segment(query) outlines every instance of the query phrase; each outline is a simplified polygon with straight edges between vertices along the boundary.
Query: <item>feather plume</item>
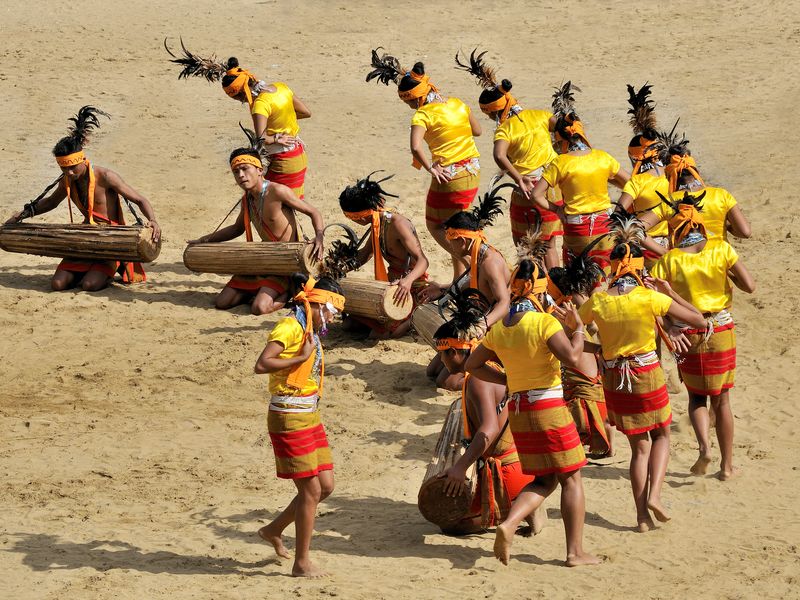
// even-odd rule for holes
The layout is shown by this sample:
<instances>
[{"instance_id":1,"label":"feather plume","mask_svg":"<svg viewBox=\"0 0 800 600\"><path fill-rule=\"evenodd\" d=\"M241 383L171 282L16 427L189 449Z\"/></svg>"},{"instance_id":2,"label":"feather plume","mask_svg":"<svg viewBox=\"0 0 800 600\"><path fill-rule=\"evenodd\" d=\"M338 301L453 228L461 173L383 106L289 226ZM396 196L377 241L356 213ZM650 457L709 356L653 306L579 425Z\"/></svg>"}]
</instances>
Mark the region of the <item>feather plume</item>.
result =
<instances>
[{"instance_id":1,"label":"feather plume","mask_svg":"<svg viewBox=\"0 0 800 600\"><path fill-rule=\"evenodd\" d=\"M359 239L353 229L346 225L337 223L326 226L325 230L331 227L341 227L345 233L345 240L334 240L331 244L329 249L322 261L321 270L321 275L329 277L335 280L341 279L348 273L359 268L358 253L361 244L370 232L368 231L365 236Z\"/></svg>"},{"instance_id":2,"label":"feather plume","mask_svg":"<svg viewBox=\"0 0 800 600\"><path fill-rule=\"evenodd\" d=\"M650 97L652 86L646 82L637 92L633 86L628 83L627 88L629 95L628 103L630 107L626 114L631 115L629 122L635 134L640 135L655 130L656 126L656 120L654 112L655 108L655 104Z\"/></svg>"},{"instance_id":3,"label":"feather plume","mask_svg":"<svg viewBox=\"0 0 800 600\"><path fill-rule=\"evenodd\" d=\"M658 131L659 156L659 160L665 165L669 164L672 155L684 156L690 153L688 149L689 140L685 138L685 134L678 135L676 131L680 119L677 119L673 127L669 132L663 131Z\"/></svg>"},{"instance_id":4,"label":"feather plume","mask_svg":"<svg viewBox=\"0 0 800 600\"><path fill-rule=\"evenodd\" d=\"M244 127L240 121L239 126L244 133L248 141L248 148L258 153L264 167L264 173L266 174L271 157L264 143L264 138L256 136L255 131Z\"/></svg>"},{"instance_id":5,"label":"feather plume","mask_svg":"<svg viewBox=\"0 0 800 600\"><path fill-rule=\"evenodd\" d=\"M502 203L507 201L499 195L500 190L507 188L514 188L517 186L512 183L506 183L489 190L472 210L472 216L477 220L478 229L483 229L491 225L496 217L503 214Z\"/></svg>"},{"instance_id":6,"label":"feather plume","mask_svg":"<svg viewBox=\"0 0 800 600\"><path fill-rule=\"evenodd\" d=\"M565 117L571 114L576 114L574 106L575 100L573 91L581 92L580 88L572 84L571 81L568 81L557 89L553 95L552 108L554 114L558 117Z\"/></svg>"},{"instance_id":7,"label":"feather plume","mask_svg":"<svg viewBox=\"0 0 800 600\"><path fill-rule=\"evenodd\" d=\"M383 50L382 46L372 50L371 59L371 65L373 69L366 77L366 81L369 82L375 79L376 81L388 86L391 81L397 84L404 75L405 71L401 66L398 59L386 53L378 54L378 50Z\"/></svg>"},{"instance_id":8,"label":"feather plume","mask_svg":"<svg viewBox=\"0 0 800 600\"><path fill-rule=\"evenodd\" d=\"M90 133L100 127L99 116L103 116L110 119L110 115L103 111L90 105L87 105L80 108L77 114L69 119L72 123L68 130L68 136L83 146L86 142Z\"/></svg>"},{"instance_id":9,"label":"feather plume","mask_svg":"<svg viewBox=\"0 0 800 600\"><path fill-rule=\"evenodd\" d=\"M568 295L580 294L588 297L593 290L596 282L604 276L604 272L595 260L590 257L591 250L599 243L604 240L606 236L600 236L587 245L581 253L566 263L564 267L556 267L550 271L551 277L563 294Z\"/></svg>"},{"instance_id":10,"label":"feather plume","mask_svg":"<svg viewBox=\"0 0 800 600\"><path fill-rule=\"evenodd\" d=\"M482 338L486 330L486 316L491 309L491 304L483 293L473 288L451 290L444 302L440 302L439 307L440 314L444 317L445 309L449 314L449 318L445 317L448 321L436 331L435 337L453 337L463 340Z\"/></svg>"},{"instance_id":11,"label":"feather plume","mask_svg":"<svg viewBox=\"0 0 800 600\"><path fill-rule=\"evenodd\" d=\"M610 215L611 227L610 235L614 241L615 246L622 244L628 244L640 247L646 236L643 223L634 215L615 212Z\"/></svg>"},{"instance_id":12,"label":"feather plume","mask_svg":"<svg viewBox=\"0 0 800 600\"><path fill-rule=\"evenodd\" d=\"M203 58L188 51L180 37L180 44L183 52L183 56L179 57L174 54L167 45L167 37L164 41L164 48L172 58L170 62L179 65L183 69L179 72L178 79L187 79L192 76L205 78L208 82L215 82L220 81L227 71L227 64L219 62L215 55L212 55L208 58Z\"/></svg>"},{"instance_id":13,"label":"feather plume","mask_svg":"<svg viewBox=\"0 0 800 600\"><path fill-rule=\"evenodd\" d=\"M383 206L385 201L385 197L391 197L396 198L400 196L384 191L380 184L392 178L393 174L377 181L371 180L372 175L383 172L379 170L371 173L365 178L358 180L356 184L348 187L343 191L340 200L344 199L358 206L365 206L371 209L377 209Z\"/></svg>"},{"instance_id":14,"label":"feather plume","mask_svg":"<svg viewBox=\"0 0 800 600\"><path fill-rule=\"evenodd\" d=\"M544 265L544 258L547 253L549 245L541 236L541 230L538 224L535 228L531 228L516 244L518 262L528 259L534 262L541 267Z\"/></svg>"},{"instance_id":15,"label":"feather plume","mask_svg":"<svg viewBox=\"0 0 800 600\"><path fill-rule=\"evenodd\" d=\"M489 51L483 51L476 55L478 49L476 48L470 53L468 63L466 57L463 63L459 58L460 50L455 55L456 68L467 72L476 78L478 84L485 89L493 88L497 86L495 75L496 73L495 69L487 66L483 60L484 55Z\"/></svg>"},{"instance_id":16,"label":"feather plume","mask_svg":"<svg viewBox=\"0 0 800 600\"><path fill-rule=\"evenodd\" d=\"M702 212L703 208L703 204L702 202L706 195L706 191L703 191L695 195L693 195L687 191L680 199L676 200L671 193L666 197L659 192L655 191L663 203L668 205L673 212L673 214L677 214L680 210L680 204L693 205L698 212Z\"/></svg>"}]
</instances>

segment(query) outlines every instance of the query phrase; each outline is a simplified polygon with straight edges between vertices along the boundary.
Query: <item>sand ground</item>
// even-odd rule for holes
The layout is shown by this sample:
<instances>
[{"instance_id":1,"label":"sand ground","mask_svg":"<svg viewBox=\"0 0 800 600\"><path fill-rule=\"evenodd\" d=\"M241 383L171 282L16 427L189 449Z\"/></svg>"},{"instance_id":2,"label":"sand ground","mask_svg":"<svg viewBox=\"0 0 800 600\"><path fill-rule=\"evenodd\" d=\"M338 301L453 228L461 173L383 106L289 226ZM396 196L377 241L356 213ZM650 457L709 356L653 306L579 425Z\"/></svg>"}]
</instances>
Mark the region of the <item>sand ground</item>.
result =
<instances>
[{"instance_id":1,"label":"sand ground","mask_svg":"<svg viewBox=\"0 0 800 600\"><path fill-rule=\"evenodd\" d=\"M146 284L130 288L117 285L96 294L47 291L57 259L0 253L0 436L0 595L5 598L269 598L317 595L350 598L639 597L798 598L797 443L798 399L790 392L798 364L796 338L798 225L793 200L800 30L795 3L726 1L711 7L682 0L667 4L608 2L409 3L213 2L130 3L90 0L79 5L10 3L0 9L0 214L9 215L58 174L49 151L78 107L91 102L113 114L89 147L94 162L114 168L153 201L167 240ZM517 541L508 568L493 560L491 535L458 539L442 536L416 512L416 493L452 395L437 392L421 373L430 351L412 339L366 345L334 331L329 340L324 418L335 454L338 488L318 513L315 559L333 575L324 581L295 581L254 533L292 498L292 484L277 480L266 428L266 380L251 373L274 317L214 311L210 302L226 278L191 274L181 264L184 241L211 230L239 196L225 159L242 140L236 120L247 121L246 111L203 81L178 82L160 42L181 35L195 51L234 55L265 79L286 81L310 107L314 117L302 124L310 159L307 194L329 221L341 220L335 201L342 186L377 168L397 174L388 187L402 196L399 205L421 225L426 178L411 168L406 138L411 114L391 90L363 83L371 48L382 44L409 63L422 58L439 87L477 107L477 87L451 64L456 49L483 45L526 107L544 107L554 86L570 78L583 89L577 102L592 142L622 160L630 133L625 122L625 83L652 82L662 124L679 116L707 181L730 189L753 224L754 237L735 244L761 286L754 296L737 295L734 309L740 344L738 383L733 395L739 479L726 483L687 475L696 452L682 392L674 396L673 450L665 497L674 521L647 535L635 534L623 438L617 463L583 469L587 500L586 548L608 559L596 569L566 570L557 498L547 501L550 524L539 537ZM425 232L423 240L437 276L447 274L445 258ZM509 224L504 218L488 235L502 250L511 250ZM477 141L484 157L484 190L493 172L489 131ZM43 220L64 223L67 212L62 206Z\"/></svg>"}]
</instances>

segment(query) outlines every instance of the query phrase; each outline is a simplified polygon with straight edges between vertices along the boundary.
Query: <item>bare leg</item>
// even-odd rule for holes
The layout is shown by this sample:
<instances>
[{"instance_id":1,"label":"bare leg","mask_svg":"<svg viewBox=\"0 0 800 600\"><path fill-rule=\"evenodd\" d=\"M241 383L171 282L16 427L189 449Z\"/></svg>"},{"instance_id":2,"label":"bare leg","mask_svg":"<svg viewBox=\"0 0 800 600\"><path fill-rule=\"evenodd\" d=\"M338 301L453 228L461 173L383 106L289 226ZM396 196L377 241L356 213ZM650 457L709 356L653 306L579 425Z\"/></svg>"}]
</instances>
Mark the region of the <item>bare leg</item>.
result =
<instances>
[{"instance_id":1,"label":"bare leg","mask_svg":"<svg viewBox=\"0 0 800 600\"><path fill-rule=\"evenodd\" d=\"M654 526L647 507L648 475L650 451L650 440L647 433L627 435L631 449L630 474L631 483L637 514L637 531L642 532L649 531Z\"/></svg>"},{"instance_id":2,"label":"bare leg","mask_svg":"<svg viewBox=\"0 0 800 600\"><path fill-rule=\"evenodd\" d=\"M89 291L89 292L101 290L108 286L110 279L105 273L98 271L89 271L83 277L80 284L83 291Z\"/></svg>"},{"instance_id":3,"label":"bare leg","mask_svg":"<svg viewBox=\"0 0 800 600\"><path fill-rule=\"evenodd\" d=\"M285 509L271 522L258 530L258 534L263 540L272 544L278 557L289 559L290 555L283 542L282 537L283 530L295 520L299 496L297 494Z\"/></svg>"},{"instance_id":4,"label":"bare leg","mask_svg":"<svg viewBox=\"0 0 800 600\"><path fill-rule=\"evenodd\" d=\"M310 559L310 545L313 532L316 510L322 496L322 489L318 476L294 480L298 489L295 520L296 538L295 559L292 571L292 576L316 578L326 575L313 565Z\"/></svg>"},{"instance_id":5,"label":"bare leg","mask_svg":"<svg viewBox=\"0 0 800 600\"><path fill-rule=\"evenodd\" d=\"M603 424L606 434L608 442L608 451L607 456L612 458L615 454L613 444L613 438L615 429L608 420L605 420Z\"/></svg>"},{"instance_id":6,"label":"bare leg","mask_svg":"<svg viewBox=\"0 0 800 600\"><path fill-rule=\"evenodd\" d=\"M706 402L706 396L689 393L689 415L699 446L699 457L690 470L691 474L702 475L706 474L708 466L711 462L711 458L709 438L709 415Z\"/></svg>"},{"instance_id":7,"label":"bare leg","mask_svg":"<svg viewBox=\"0 0 800 600\"><path fill-rule=\"evenodd\" d=\"M576 470L569 473L558 474L558 480L561 485L561 512L565 527L567 556L564 564L570 567L594 564L598 564L600 559L583 551L582 542L585 514L585 499L580 470Z\"/></svg>"},{"instance_id":8,"label":"bare leg","mask_svg":"<svg viewBox=\"0 0 800 600\"><path fill-rule=\"evenodd\" d=\"M287 293L280 293L271 288L265 287L261 287L253 300L251 307L251 311L253 315L260 315L269 314L283 308L288 298Z\"/></svg>"},{"instance_id":9,"label":"bare leg","mask_svg":"<svg viewBox=\"0 0 800 600\"><path fill-rule=\"evenodd\" d=\"M650 431L652 443L649 460L649 480L650 488L648 497L647 506L653 513L658 521L667 522L671 518L661 502L661 493L670 455L670 434L669 425Z\"/></svg>"},{"instance_id":10,"label":"bare leg","mask_svg":"<svg viewBox=\"0 0 800 600\"><path fill-rule=\"evenodd\" d=\"M74 273L64 270L57 270L51 280L51 287L53 291L63 291L72 287L75 283L76 278Z\"/></svg>"},{"instance_id":11,"label":"bare leg","mask_svg":"<svg viewBox=\"0 0 800 600\"><path fill-rule=\"evenodd\" d=\"M442 225L426 220L426 227L434 239L451 257L453 268L453 280L457 279L468 267L469 263L467 259L461 257L457 257L452 255L451 247L445 236L445 231Z\"/></svg>"},{"instance_id":12,"label":"bare leg","mask_svg":"<svg viewBox=\"0 0 800 600\"><path fill-rule=\"evenodd\" d=\"M558 253L555 244L556 239L554 235L548 240L547 245L547 251L544 258L545 265L548 270L561 265Z\"/></svg>"},{"instance_id":13,"label":"bare leg","mask_svg":"<svg viewBox=\"0 0 800 600\"><path fill-rule=\"evenodd\" d=\"M227 310L234 307L248 302L250 295L242 291L226 286L217 296L214 301L215 307L220 310Z\"/></svg>"},{"instance_id":14,"label":"bare leg","mask_svg":"<svg viewBox=\"0 0 800 600\"><path fill-rule=\"evenodd\" d=\"M519 523L533 512L543 503L544 499L553 492L557 484L557 478L553 475L537 476L535 480L524 488L513 502L506 520L497 526L494 547L494 556L504 564L508 564L513 537Z\"/></svg>"},{"instance_id":15,"label":"bare leg","mask_svg":"<svg viewBox=\"0 0 800 600\"><path fill-rule=\"evenodd\" d=\"M733 457L734 421L730 404L728 391L723 391L720 395L711 397L711 402L712 408L716 416L716 433L721 455L720 471L719 478L724 481L728 479L734 474Z\"/></svg>"}]
</instances>

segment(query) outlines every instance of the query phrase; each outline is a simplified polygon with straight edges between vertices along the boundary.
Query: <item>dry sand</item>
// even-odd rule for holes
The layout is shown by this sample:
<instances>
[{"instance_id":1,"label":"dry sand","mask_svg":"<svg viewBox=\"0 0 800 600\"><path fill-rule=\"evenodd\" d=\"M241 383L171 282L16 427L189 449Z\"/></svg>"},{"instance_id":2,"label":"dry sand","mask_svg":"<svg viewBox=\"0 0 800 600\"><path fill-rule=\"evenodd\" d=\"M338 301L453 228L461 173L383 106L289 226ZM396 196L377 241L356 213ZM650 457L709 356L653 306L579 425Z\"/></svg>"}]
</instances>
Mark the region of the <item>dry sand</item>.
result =
<instances>
[{"instance_id":1,"label":"dry sand","mask_svg":"<svg viewBox=\"0 0 800 600\"><path fill-rule=\"evenodd\" d=\"M165 233L164 249L144 286L111 288L95 294L47 291L57 259L0 253L0 378L3 382L0 403L0 596L7 598L270 598L315 595L355 598L598 597L798 597L797 397L788 392L798 368L795 325L798 227L789 183L798 162L796 143L800 27L792 3L729 1L707 10L702 3L555 2L359 4L189 1L146 3L92 0L75 5L14 2L0 8L0 181L0 214L9 215L58 174L49 151L78 107L90 102L113 114L89 147L94 162L113 167L152 200ZM477 87L451 64L455 50L483 44L526 107L544 107L553 87L569 77L583 89L577 102L592 142L623 161L629 132L625 122L625 83L652 82L662 124L679 116L707 180L732 190L754 226L754 239L734 242L761 286L754 296L737 295L734 308L740 343L738 384L732 395L737 427L735 453L742 475L730 483L687 475L696 454L683 392L674 396L673 450L665 497L675 519L649 535L635 535L623 437L617 462L583 470L587 499L586 548L608 558L599 568L563 569L564 543L556 498L547 502L550 524L538 538L516 541L508 568L493 560L491 535L459 539L442 536L416 512L417 489L452 395L438 393L422 374L430 352L410 338L372 345L330 335L324 418L335 455L338 488L320 508L313 545L316 561L333 575L325 581L294 580L254 533L291 499L293 485L276 479L266 428L266 380L251 371L274 317L214 311L210 302L226 278L189 274L180 261L185 240L211 230L239 196L226 162L228 152L242 141L236 121L248 122L246 111L223 95L218 85L178 81L160 43L180 34L195 51L234 55L264 78L286 81L311 108L314 118L301 124L311 159L306 193L329 221L341 220L335 199L343 185L377 168L397 174L388 188L401 194L400 206L421 225L426 178L411 168L407 144L409 112L392 90L363 83L371 47L383 44L409 63L422 58L439 87L477 107ZM447 273L445 258L425 232L423 241L438 276ZM489 131L478 140L484 163L484 190L493 172ZM505 219L488 234L502 249L511 250L509 225ZM65 206L42 220L65 222Z\"/></svg>"}]
</instances>

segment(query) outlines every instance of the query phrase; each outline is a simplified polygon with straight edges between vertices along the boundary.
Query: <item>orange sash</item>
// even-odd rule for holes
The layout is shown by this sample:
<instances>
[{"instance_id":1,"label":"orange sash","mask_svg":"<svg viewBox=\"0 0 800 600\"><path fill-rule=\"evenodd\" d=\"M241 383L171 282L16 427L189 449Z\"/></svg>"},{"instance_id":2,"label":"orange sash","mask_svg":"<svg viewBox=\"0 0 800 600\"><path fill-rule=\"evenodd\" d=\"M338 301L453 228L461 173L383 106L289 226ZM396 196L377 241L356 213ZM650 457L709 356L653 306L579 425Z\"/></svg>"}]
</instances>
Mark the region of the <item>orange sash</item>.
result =
<instances>
[{"instance_id":1,"label":"orange sash","mask_svg":"<svg viewBox=\"0 0 800 600\"><path fill-rule=\"evenodd\" d=\"M380 232L382 216L384 211L373 210L371 216L372 220L371 227L371 240L373 252L374 270L374 276L377 281L389 282L388 274L381 248L380 239Z\"/></svg>"},{"instance_id":2,"label":"orange sash","mask_svg":"<svg viewBox=\"0 0 800 600\"><path fill-rule=\"evenodd\" d=\"M478 289L478 261L482 244L486 243L486 237L482 230L475 231L463 229L446 229L446 239L451 240L460 238L473 241L470 253L470 287Z\"/></svg>"}]
</instances>

